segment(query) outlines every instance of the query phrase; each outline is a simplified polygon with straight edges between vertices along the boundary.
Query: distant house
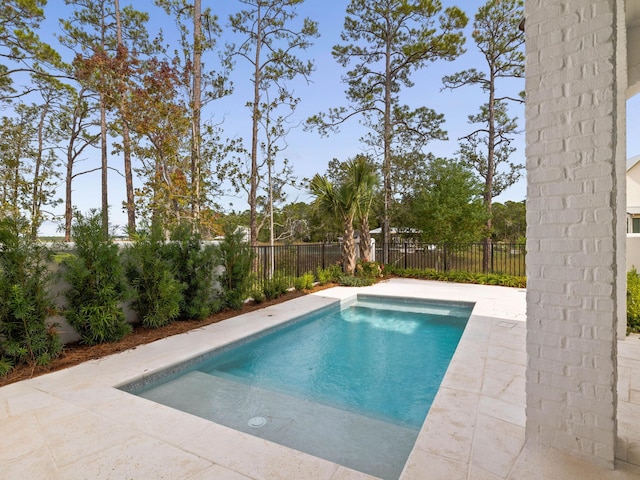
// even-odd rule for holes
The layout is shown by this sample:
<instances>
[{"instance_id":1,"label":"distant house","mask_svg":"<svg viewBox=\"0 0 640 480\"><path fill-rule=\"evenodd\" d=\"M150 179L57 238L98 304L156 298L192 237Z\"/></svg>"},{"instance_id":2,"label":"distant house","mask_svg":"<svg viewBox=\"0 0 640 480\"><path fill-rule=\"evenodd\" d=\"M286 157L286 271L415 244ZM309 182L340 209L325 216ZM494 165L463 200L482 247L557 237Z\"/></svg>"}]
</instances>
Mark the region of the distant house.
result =
<instances>
[{"instance_id":1,"label":"distant house","mask_svg":"<svg viewBox=\"0 0 640 480\"><path fill-rule=\"evenodd\" d=\"M627 190L627 205L626 209L627 215L627 233L640 233L640 155L637 155L627 160L626 182Z\"/></svg>"},{"instance_id":2,"label":"distant house","mask_svg":"<svg viewBox=\"0 0 640 480\"><path fill-rule=\"evenodd\" d=\"M418 229L406 227L390 227L390 245L393 246L408 244L414 244L417 242L422 231ZM382 228L379 227L374 229L370 230L370 235L378 237L381 245L382 243Z\"/></svg>"},{"instance_id":3,"label":"distant house","mask_svg":"<svg viewBox=\"0 0 640 480\"><path fill-rule=\"evenodd\" d=\"M399 228L391 227L390 230L390 234L393 236L413 236L418 235L422 233L422 231L417 229L404 227ZM383 228L379 227L375 229L369 231L371 235L382 234L382 229Z\"/></svg>"}]
</instances>

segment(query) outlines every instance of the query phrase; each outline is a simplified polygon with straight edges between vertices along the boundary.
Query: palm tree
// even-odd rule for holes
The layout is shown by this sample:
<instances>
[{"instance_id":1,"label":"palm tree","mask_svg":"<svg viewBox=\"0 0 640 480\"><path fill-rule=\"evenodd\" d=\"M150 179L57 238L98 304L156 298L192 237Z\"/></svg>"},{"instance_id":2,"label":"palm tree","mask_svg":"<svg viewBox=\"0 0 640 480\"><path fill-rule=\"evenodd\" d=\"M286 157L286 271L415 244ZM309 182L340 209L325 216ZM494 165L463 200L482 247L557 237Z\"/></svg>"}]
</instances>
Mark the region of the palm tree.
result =
<instances>
[{"instance_id":1,"label":"palm tree","mask_svg":"<svg viewBox=\"0 0 640 480\"><path fill-rule=\"evenodd\" d=\"M361 229L366 232L366 239L361 237L361 244L366 243L364 258L368 259L370 254L370 243L368 217L375 187L378 181L374 166L363 157L357 157L356 159L348 161L345 166L346 175L344 181L335 185L328 180L326 176L315 175L310 182L310 192L316 196L315 206L322 214L326 215L339 222L343 228L342 255L343 271L347 274L353 274L356 263L356 252L353 222L357 215L360 219Z\"/></svg>"},{"instance_id":2,"label":"palm tree","mask_svg":"<svg viewBox=\"0 0 640 480\"><path fill-rule=\"evenodd\" d=\"M317 197L314 204L320 213L329 216L342 224L343 231L342 254L343 271L347 274L353 274L356 262L356 257L353 222L355 216L357 211L357 197L356 193L349 183L345 183L334 186L326 177L316 174L312 179L310 183L310 192Z\"/></svg>"},{"instance_id":3,"label":"palm tree","mask_svg":"<svg viewBox=\"0 0 640 480\"><path fill-rule=\"evenodd\" d=\"M376 188L379 182L379 178L376 172L376 167L367 157L359 156L354 160L347 163L347 181L357 193L357 210L356 215L360 224L360 241L359 246L360 254L360 258L365 261L369 261L371 256L371 242L369 218Z\"/></svg>"}]
</instances>

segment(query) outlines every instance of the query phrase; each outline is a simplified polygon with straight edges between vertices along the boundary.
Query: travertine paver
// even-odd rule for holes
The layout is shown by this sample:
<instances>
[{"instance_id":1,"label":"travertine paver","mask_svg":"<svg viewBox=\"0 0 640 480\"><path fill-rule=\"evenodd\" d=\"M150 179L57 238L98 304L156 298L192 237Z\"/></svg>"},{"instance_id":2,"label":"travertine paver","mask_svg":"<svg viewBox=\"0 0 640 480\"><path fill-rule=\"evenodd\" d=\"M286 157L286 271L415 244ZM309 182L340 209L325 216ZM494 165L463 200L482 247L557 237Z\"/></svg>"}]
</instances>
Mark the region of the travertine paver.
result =
<instances>
[{"instance_id":1,"label":"travertine paver","mask_svg":"<svg viewBox=\"0 0 640 480\"><path fill-rule=\"evenodd\" d=\"M640 478L640 468L621 462L617 471L606 470L556 452L542 452L524 442L524 380L526 360L524 343L525 291L516 289L396 279L363 289L335 288L234 319L52 374L0 388L0 479L42 478L71 480L89 478L182 479L263 480L367 480L373 477L149 401L113 388L129 381L310 310L353 295L358 292L477 302L472 316L402 476L401 480L447 480L632 479ZM640 339L631 336L620 344L620 405L618 458L640 463L640 402L636 401L640 387L633 373L640 362Z\"/></svg>"}]
</instances>

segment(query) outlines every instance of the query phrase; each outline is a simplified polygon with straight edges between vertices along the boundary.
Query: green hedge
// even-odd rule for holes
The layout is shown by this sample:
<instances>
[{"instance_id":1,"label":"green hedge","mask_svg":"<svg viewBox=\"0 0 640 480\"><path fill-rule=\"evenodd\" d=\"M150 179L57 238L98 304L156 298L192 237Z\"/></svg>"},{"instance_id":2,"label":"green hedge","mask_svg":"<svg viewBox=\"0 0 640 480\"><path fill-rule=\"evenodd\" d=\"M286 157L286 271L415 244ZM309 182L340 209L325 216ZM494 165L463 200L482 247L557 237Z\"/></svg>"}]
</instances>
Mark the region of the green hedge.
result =
<instances>
[{"instance_id":1,"label":"green hedge","mask_svg":"<svg viewBox=\"0 0 640 480\"><path fill-rule=\"evenodd\" d=\"M526 287L526 277L503 274L493 274L473 273L461 271L451 271L443 272L432 269L405 269L390 265L385 266L385 274L403 277L430 280L445 281L461 283L469 283L485 285L491 285L524 288Z\"/></svg>"}]
</instances>

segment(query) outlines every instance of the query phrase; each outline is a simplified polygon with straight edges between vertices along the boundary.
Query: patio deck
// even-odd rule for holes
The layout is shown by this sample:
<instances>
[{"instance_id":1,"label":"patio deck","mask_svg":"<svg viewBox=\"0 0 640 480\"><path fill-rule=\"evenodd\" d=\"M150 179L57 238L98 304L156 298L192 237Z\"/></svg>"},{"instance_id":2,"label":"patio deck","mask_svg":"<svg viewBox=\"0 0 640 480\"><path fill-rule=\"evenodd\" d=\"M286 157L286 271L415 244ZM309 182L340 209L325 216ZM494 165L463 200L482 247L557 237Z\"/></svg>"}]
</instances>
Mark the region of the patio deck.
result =
<instances>
[{"instance_id":1,"label":"patio deck","mask_svg":"<svg viewBox=\"0 0 640 480\"><path fill-rule=\"evenodd\" d=\"M640 371L640 339L636 335L619 342L618 459L616 471L604 470L561 453L525 443L525 290L500 287L454 284L396 278L367 288L337 288L326 290L95 361L0 388L0 479L44 478L51 479L219 479L223 480L272 479L357 480L373 477L117 390L117 386L329 303L362 292L376 294L477 302L474 311L401 477L402 480L443 479L493 480L502 479L636 479L640 477L640 375L631 373Z\"/></svg>"}]
</instances>

